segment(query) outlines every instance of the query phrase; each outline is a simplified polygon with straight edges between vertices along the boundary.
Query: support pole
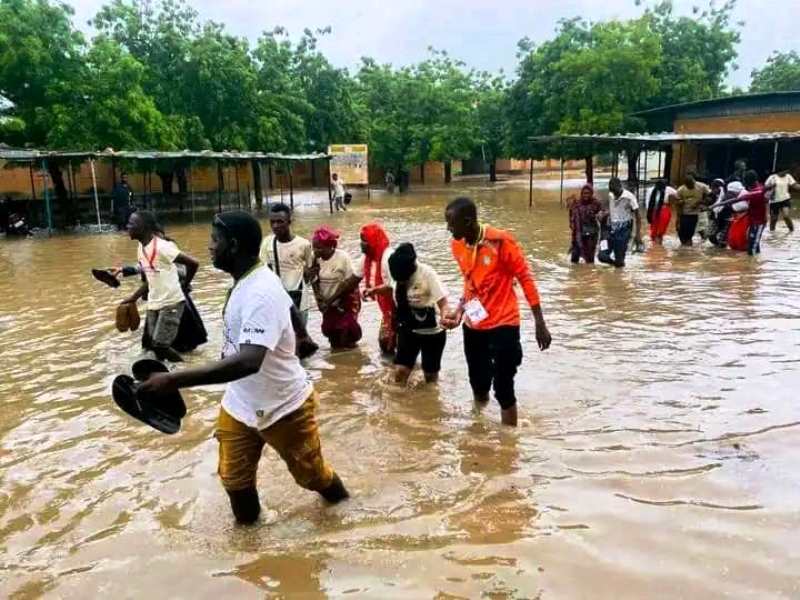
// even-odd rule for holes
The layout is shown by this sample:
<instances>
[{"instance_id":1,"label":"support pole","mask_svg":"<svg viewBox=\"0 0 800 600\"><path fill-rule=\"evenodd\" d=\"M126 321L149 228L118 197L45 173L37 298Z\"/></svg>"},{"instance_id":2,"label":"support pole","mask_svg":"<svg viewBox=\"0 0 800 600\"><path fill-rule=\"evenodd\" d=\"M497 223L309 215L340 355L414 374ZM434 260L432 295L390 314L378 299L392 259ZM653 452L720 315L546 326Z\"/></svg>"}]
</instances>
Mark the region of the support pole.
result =
<instances>
[{"instance_id":1,"label":"support pole","mask_svg":"<svg viewBox=\"0 0 800 600\"><path fill-rule=\"evenodd\" d=\"M533 157L530 158L529 177L529 208L533 208L533 173L534 161Z\"/></svg>"},{"instance_id":2,"label":"support pole","mask_svg":"<svg viewBox=\"0 0 800 600\"><path fill-rule=\"evenodd\" d=\"M329 204L330 214L333 214L333 200L331 182L331 175L330 162L331 160L329 156L326 161L327 173L328 188Z\"/></svg>"},{"instance_id":3,"label":"support pole","mask_svg":"<svg viewBox=\"0 0 800 600\"><path fill-rule=\"evenodd\" d=\"M290 203L290 207L293 212L294 208L293 185L293 165L287 162L287 166L289 178L289 187Z\"/></svg>"},{"instance_id":4,"label":"support pole","mask_svg":"<svg viewBox=\"0 0 800 600\"><path fill-rule=\"evenodd\" d=\"M772 170L771 174L776 172L777 166L779 147L779 141L776 140L774 143L773 160L772 166Z\"/></svg>"},{"instance_id":5,"label":"support pole","mask_svg":"<svg viewBox=\"0 0 800 600\"><path fill-rule=\"evenodd\" d=\"M662 179L662 151L660 147L659 146L658 153L658 165L657 170L659 180L661 177Z\"/></svg>"},{"instance_id":6,"label":"support pole","mask_svg":"<svg viewBox=\"0 0 800 600\"><path fill-rule=\"evenodd\" d=\"M42 170L44 186L44 194L46 213L48 228L48 234L52 235L52 212L48 185L47 162L44 158L42 161Z\"/></svg>"},{"instance_id":7,"label":"support pole","mask_svg":"<svg viewBox=\"0 0 800 600\"><path fill-rule=\"evenodd\" d=\"M218 158L217 162L218 180L217 192L218 198L218 212L221 213L222 211L222 196L223 174L222 169L221 162Z\"/></svg>"},{"instance_id":8,"label":"support pole","mask_svg":"<svg viewBox=\"0 0 800 600\"><path fill-rule=\"evenodd\" d=\"M560 207L564 208L563 207L563 198L564 176L564 171L565 163L564 158L563 141L563 137L560 146Z\"/></svg>"},{"instance_id":9,"label":"support pole","mask_svg":"<svg viewBox=\"0 0 800 600\"><path fill-rule=\"evenodd\" d=\"M192 222L195 223L196 222L195 207L195 199L193 183L193 162L190 158L189 167L189 171L188 173L190 197L192 214Z\"/></svg>"},{"instance_id":10,"label":"support pole","mask_svg":"<svg viewBox=\"0 0 800 600\"><path fill-rule=\"evenodd\" d=\"M236 190L237 192L237 208L241 210L240 184L238 170L239 172L239 165L238 161L235 165Z\"/></svg>"},{"instance_id":11,"label":"support pole","mask_svg":"<svg viewBox=\"0 0 800 600\"><path fill-rule=\"evenodd\" d=\"M268 179L271 181L271 163L265 163L267 168L263 171L265 171L263 175L264 179L264 185L263 187L265 195L267 208L268 210L270 207L270 200L269 191L270 187Z\"/></svg>"},{"instance_id":12,"label":"support pole","mask_svg":"<svg viewBox=\"0 0 800 600\"><path fill-rule=\"evenodd\" d=\"M32 200L35 201L36 199L35 184L33 170L33 163L32 161L29 165L29 171L31 187L32 195Z\"/></svg>"},{"instance_id":13,"label":"support pole","mask_svg":"<svg viewBox=\"0 0 800 600\"><path fill-rule=\"evenodd\" d=\"M95 163L93 157L90 160L90 166L92 178L92 187L95 204L97 223L98 227L98 231L100 231L102 223L101 222L101 218L99 200L97 189L96 176Z\"/></svg>"}]
</instances>

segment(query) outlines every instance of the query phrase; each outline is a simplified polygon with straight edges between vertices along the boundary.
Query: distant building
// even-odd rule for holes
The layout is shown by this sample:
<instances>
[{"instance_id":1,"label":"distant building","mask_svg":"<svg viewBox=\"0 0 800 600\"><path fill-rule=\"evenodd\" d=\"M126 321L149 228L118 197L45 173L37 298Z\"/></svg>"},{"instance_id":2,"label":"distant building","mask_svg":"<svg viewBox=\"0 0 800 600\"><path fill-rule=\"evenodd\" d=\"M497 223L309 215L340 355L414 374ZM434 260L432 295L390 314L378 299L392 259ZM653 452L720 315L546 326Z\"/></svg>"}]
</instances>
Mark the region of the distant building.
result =
<instances>
[{"instance_id":1,"label":"distant building","mask_svg":"<svg viewBox=\"0 0 800 600\"><path fill-rule=\"evenodd\" d=\"M800 139L775 140L775 134L783 132L800 135L800 91L790 91L736 96L660 107L640 112L635 115L646 119L648 132L668 131L679 134L720 135L750 135L747 141L736 139L697 140L673 145L671 161L671 180L680 180L687 169L696 169L704 178L726 177L733 172L735 160L742 159L763 178L772 172L773 166L792 169L795 175L800 175ZM760 140L759 135L772 138Z\"/></svg>"}]
</instances>

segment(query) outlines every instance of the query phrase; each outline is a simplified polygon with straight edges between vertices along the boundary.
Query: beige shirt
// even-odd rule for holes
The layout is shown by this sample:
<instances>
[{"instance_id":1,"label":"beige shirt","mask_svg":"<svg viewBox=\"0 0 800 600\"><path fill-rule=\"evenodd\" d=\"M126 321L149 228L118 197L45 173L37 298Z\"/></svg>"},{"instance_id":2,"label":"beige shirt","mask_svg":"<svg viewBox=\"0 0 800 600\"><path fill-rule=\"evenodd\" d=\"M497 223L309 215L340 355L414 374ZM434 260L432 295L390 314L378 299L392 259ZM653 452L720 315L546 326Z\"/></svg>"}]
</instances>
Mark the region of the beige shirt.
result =
<instances>
[{"instance_id":1,"label":"beige shirt","mask_svg":"<svg viewBox=\"0 0 800 600\"><path fill-rule=\"evenodd\" d=\"M330 299L337 291L342 283L354 275L354 271L352 261L349 254L337 248L328 260L319 259L319 285L322 298L326 300Z\"/></svg>"},{"instance_id":2,"label":"beige shirt","mask_svg":"<svg viewBox=\"0 0 800 600\"><path fill-rule=\"evenodd\" d=\"M312 266L314 259L312 244L309 240L296 235L290 242L277 242L278 259L280 268L280 279L286 291L296 291L302 287L304 270ZM275 258L273 254L273 243L275 236L270 234L262 243L260 251L260 258L273 272L277 271L275 264ZM303 286L303 292L300 309L306 310L310 302L309 286Z\"/></svg>"},{"instance_id":3,"label":"beige shirt","mask_svg":"<svg viewBox=\"0 0 800 600\"><path fill-rule=\"evenodd\" d=\"M447 296L447 291L433 268L421 262L417 262L417 268L415 272L409 280L408 285L407 292L409 304L412 308L418 308L418 309L436 306L439 301Z\"/></svg>"},{"instance_id":4,"label":"beige shirt","mask_svg":"<svg viewBox=\"0 0 800 600\"><path fill-rule=\"evenodd\" d=\"M184 295L180 284L177 266L174 262L175 258L180 254L179 248L172 242L154 236L150 243L144 247L139 242L137 253L139 265L146 278L148 286L148 293L147 310L160 310L168 306L184 301Z\"/></svg>"},{"instance_id":5,"label":"beige shirt","mask_svg":"<svg viewBox=\"0 0 800 600\"><path fill-rule=\"evenodd\" d=\"M684 185L680 186L677 192L678 203L682 208L682 213L686 215L695 215L699 214L702 208L701 206L704 196L710 192L710 188L702 182L695 182L695 186L691 189Z\"/></svg>"}]
</instances>

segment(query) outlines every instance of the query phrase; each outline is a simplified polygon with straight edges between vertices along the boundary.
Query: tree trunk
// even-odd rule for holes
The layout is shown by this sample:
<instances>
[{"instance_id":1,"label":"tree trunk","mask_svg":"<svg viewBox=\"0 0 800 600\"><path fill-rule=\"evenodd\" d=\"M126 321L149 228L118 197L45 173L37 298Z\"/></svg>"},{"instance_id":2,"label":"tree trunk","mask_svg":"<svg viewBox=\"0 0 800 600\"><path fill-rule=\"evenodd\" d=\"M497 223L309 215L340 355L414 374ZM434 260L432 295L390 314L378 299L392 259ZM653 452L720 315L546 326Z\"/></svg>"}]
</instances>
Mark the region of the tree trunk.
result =
<instances>
[{"instance_id":1,"label":"tree trunk","mask_svg":"<svg viewBox=\"0 0 800 600\"><path fill-rule=\"evenodd\" d=\"M639 158L639 152L626 152L626 156L628 165L628 172L627 181L632 182L638 182L638 169L637 169Z\"/></svg>"},{"instance_id":2,"label":"tree trunk","mask_svg":"<svg viewBox=\"0 0 800 600\"><path fill-rule=\"evenodd\" d=\"M409 177L407 172L403 170L401 166L398 166L396 170L397 176L397 182L400 193L404 192L408 189L409 185Z\"/></svg>"},{"instance_id":3,"label":"tree trunk","mask_svg":"<svg viewBox=\"0 0 800 600\"><path fill-rule=\"evenodd\" d=\"M420 164L420 176L421 184L425 185L425 171L424 166L425 168L425 164L424 162Z\"/></svg>"},{"instance_id":4,"label":"tree trunk","mask_svg":"<svg viewBox=\"0 0 800 600\"><path fill-rule=\"evenodd\" d=\"M663 175L667 182L670 182L671 178L672 169L673 147L670 145L666 150L664 157L664 175Z\"/></svg>"},{"instance_id":5,"label":"tree trunk","mask_svg":"<svg viewBox=\"0 0 800 600\"><path fill-rule=\"evenodd\" d=\"M444 165L444 175L445 183L447 184L451 183L452 179L452 161L446 161Z\"/></svg>"},{"instance_id":6,"label":"tree trunk","mask_svg":"<svg viewBox=\"0 0 800 600\"><path fill-rule=\"evenodd\" d=\"M57 212L55 209L60 206L64 221L64 225L72 225L76 223L75 205L68 193L60 166L50 160L47 165L48 171L53 184L55 197L54 199L53 214Z\"/></svg>"},{"instance_id":7,"label":"tree trunk","mask_svg":"<svg viewBox=\"0 0 800 600\"><path fill-rule=\"evenodd\" d=\"M251 162L253 176L255 201L257 210L261 210L263 206L262 174L261 165L256 159Z\"/></svg>"},{"instance_id":8,"label":"tree trunk","mask_svg":"<svg viewBox=\"0 0 800 600\"><path fill-rule=\"evenodd\" d=\"M585 167L586 181L589 185L593 185L593 156L590 155L585 157Z\"/></svg>"},{"instance_id":9,"label":"tree trunk","mask_svg":"<svg viewBox=\"0 0 800 600\"><path fill-rule=\"evenodd\" d=\"M490 182L496 182L497 180L496 163L496 159L492 158L489 162L489 178Z\"/></svg>"},{"instance_id":10,"label":"tree trunk","mask_svg":"<svg viewBox=\"0 0 800 600\"><path fill-rule=\"evenodd\" d=\"M160 178L161 184L162 198L168 195L172 195L172 186L174 178L174 171L168 171L170 172L163 171L165 172L157 172L158 177Z\"/></svg>"}]
</instances>

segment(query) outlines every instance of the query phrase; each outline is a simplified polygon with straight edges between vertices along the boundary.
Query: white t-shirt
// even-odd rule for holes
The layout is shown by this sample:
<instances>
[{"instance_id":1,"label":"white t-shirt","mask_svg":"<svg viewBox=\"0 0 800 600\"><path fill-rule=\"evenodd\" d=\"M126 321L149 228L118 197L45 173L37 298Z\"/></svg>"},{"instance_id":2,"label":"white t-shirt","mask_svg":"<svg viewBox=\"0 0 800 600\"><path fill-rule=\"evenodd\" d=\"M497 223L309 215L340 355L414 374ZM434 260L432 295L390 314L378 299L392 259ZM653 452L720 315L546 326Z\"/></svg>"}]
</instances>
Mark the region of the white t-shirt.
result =
<instances>
[{"instance_id":1,"label":"white t-shirt","mask_svg":"<svg viewBox=\"0 0 800 600\"><path fill-rule=\"evenodd\" d=\"M280 279L286 291L297 291L303 282L304 269L313 266L314 256L311 241L296 235L290 242L277 242L277 247L280 270ZM260 251L260 259L276 273L275 260L273 254L273 245L274 235L269 235L262 243ZM308 286L304 284L300 310L308 309L309 299Z\"/></svg>"},{"instance_id":2,"label":"white t-shirt","mask_svg":"<svg viewBox=\"0 0 800 600\"><path fill-rule=\"evenodd\" d=\"M384 252L381 261L381 271L384 285L392 285L392 281L389 268L388 259L395 250L389 246ZM361 279L365 279L365 270L366 256L362 256L355 262L354 269L355 276ZM375 280L374 265L371 270L373 271L371 279L372 286L376 285Z\"/></svg>"},{"instance_id":3,"label":"white t-shirt","mask_svg":"<svg viewBox=\"0 0 800 600\"><path fill-rule=\"evenodd\" d=\"M333 190L335 198L343 198L345 194L344 186L341 180L342 179L338 179L333 182Z\"/></svg>"},{"instance_id":4,"label":"white t-shirt","mask_svg":"<svg viewBox=\"0 0 800 600\"><path fill-rule=\"evenodd\" d=\"M295 354L295 337L290 316L291 300L276 275L263 265L249 274L235 285L225 307L223 317L223 358L239 353L241 344L262 346L267 350L259 372L227 384L221 405L231 416L250 427L262 430L299 408L312 392L312 385Z\"/></svg>"},{"instance_id":5,"label":"white t-shirt","mask_svg":"<svg viewBox=\"0 0 800 600\"><path fill-rule=\"evenodd\" d=\"M437 304L441 299L447 297L447 291L435 270L426 264L417 261L417 269L408 282L407 294L410 307L419 309L430 307L438 307Z\"/></svg>"},{"instance_id":6,"label":"white t-shirt","mask_svg":"<svg viewBox=\"0 0 800 600\"><path fill-rule=\"evenodd\" d=\"M180 249L172 242L154 236L149 244L145 247L138 243L137 256L140 268L145 275L148 286L147 310L160 310L165 307L184 301L184 295L180 284L177 266L174 262L175 258L180 254Z\"/></svg>"},{"instance_id":7,"label":"white t-shirt","mask_svg":"<svg viewBox=\"0 0 800 600\"><path fill-rule=\"evenodd\" d=\"M770 175L765 183L766 188L775 185L773 193L770 199L770 203L776 203L785 201L791 199L790 186L797 183L791 174L787 173L786 175L782 176L775 174Z\"/></svg>"},{"instance_id":8,"label":"white t-shirt","mask_svg":"<svg viewBox=\"0 0 800 600\"><path fill-rule=\"evenodd\" d=\"M609 191L609 205L610 219L611 223L625 223L633 220L633 211L638 210L639 206L636 196L628 190L623 190L618 199L614 194Z\"/></svg>"},{"instance_id":9,"label":"white t-shirt","mask_svg":"<svg viewBox=\"0 0 800 600\"><path fill-rule=\"evenodd\" d=\"M349 254L337 248L328 260L319 259L319 286L322 297L326 300L332 297L336 292L341 284L354 274L353 264Z\"/></svg>"}]
</instances>

